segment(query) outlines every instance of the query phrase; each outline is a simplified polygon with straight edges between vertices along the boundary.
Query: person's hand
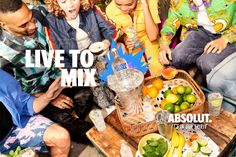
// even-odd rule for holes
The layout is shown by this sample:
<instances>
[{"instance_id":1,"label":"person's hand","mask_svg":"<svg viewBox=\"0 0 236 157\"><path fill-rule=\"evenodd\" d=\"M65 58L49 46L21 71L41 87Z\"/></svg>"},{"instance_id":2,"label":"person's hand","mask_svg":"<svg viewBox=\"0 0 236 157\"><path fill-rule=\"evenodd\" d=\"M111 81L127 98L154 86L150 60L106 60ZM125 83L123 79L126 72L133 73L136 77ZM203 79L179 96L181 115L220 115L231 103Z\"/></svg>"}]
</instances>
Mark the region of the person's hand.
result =
<instances>
[{"instance_id":1,"label":"person's hand","mask_svg":"<svg viewBox=\"0 0 236 157\"><path fill-rule=\"evenodd\" d=\"M66 88L67 87L62 87L61 84L61 77L60 77L56 79L50 86L45 94L47 99L51 100L50 101L58 97L58 96L61 92L62 90Z\"/></svg>"},{"instance_id":2,"label":"person's hand","mask_svg":"<svg viewBox=\"0 0 236 157\"><path fill-rule=\"evenodd\" d=\"M207 44L204 49L204 52L208 54L209 53L215 53L219 54L227 47L227 43L229 43L222 37L220 38L219 38L208 43Z\"/></svg>"},{"instance_id":3,"label":"person's hand","mask_svg":"<svg viewBox=\"0 0 236 157\"><path fill-rule=\"evenodd\" d=\"M110 44L111 44L109 40L106 39L102 41L104 43L104 47L103 54L108 54L109 52Z\"/></svg>"},{"instance_id":4,"label":"person's hand","mask_svg":"<svg viewBox=\"0 0 236 157\"><path fill-rule=\"evenodd\" d=\"M172 53L170 48L168 47L170 46L160 46L159 58L159 62L163 65L167 65L170 64L170 60L172 60Z\"/></svg>"},{"instance_id":5,"label":"person's hand","mask_svg":"<svg viewBox=\"0 0 236 157\"><path fill-rule=\"evenodd\" d=\"M52 101L51 100L51 104L61 109L71 109L69 108L73 107L73 100L65 95L64 94L60 94L57 98Z\"/></svg>"},{"instance_id":6,"label":"person's hand","mask_svg":"<svg viewBox=\"0 0 236 157\"><path fill-rule=\"evenodd\" d=\"M135 46L134 45L133 39L128 37L126 34L124 37L124 43L127 48L127 49L132 50L133 50Z\"/></svg>"}]
</instances>

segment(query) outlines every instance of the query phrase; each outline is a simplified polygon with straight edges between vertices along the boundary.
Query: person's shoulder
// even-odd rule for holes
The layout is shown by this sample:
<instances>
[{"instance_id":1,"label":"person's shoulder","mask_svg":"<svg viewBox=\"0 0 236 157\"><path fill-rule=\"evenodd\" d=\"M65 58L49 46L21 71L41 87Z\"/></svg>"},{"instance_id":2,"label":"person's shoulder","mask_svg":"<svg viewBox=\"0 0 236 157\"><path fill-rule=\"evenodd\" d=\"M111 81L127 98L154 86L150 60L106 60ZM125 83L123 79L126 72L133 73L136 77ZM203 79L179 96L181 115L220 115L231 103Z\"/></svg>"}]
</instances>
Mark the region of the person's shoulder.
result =
<instances>
[{"instance_id":1,"label":"person's shoulder","mask_svg":"<svg viewBox=\"0 0 236 157\"><path fill-rule=\"evenodd\" d=\"M48 13L46 17L46 19L50 22L54 22L58 20L58 17L52 14L53 13Z\"/></svg>"},{"instance_id":2,"label":"person's shoulder","mask_svg":"<svg viewBox=\"0 0 236 157\"><path fill-rule=\"evenodd\" d=\"M59 17L54 15L55 14L49 13L48 13L46 17L46 19L48 23L48 24L50 27L54 27L59 24L60 26L60 24L65 22L63 17Z\"/></svg>"}]
</instances>

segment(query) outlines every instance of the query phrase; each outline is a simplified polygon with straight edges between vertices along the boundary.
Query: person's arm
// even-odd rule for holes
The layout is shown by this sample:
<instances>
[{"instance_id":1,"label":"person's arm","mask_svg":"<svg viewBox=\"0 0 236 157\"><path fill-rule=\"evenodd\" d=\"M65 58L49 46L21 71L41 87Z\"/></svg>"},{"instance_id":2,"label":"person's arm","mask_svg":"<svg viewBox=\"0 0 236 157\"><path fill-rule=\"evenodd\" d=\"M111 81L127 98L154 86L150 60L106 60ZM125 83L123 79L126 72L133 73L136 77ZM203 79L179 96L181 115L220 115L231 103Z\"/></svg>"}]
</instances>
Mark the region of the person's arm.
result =
<instances>
[{"instance_id":1,"label":"person's arm","mask_svg":"<svg viewBox=\"0 0 236 157\"><path fill-rule=\"evenodd\" d=\"M161 34L160 45L169 46L171 42L172 38L173 38L177 31L180 26L180 22L178 18L178 16L175 10L171 7L169 10L168 14L168 18L165 21L163 26L161 30Z\"/></svg>"},{"instance_id":2,"label":"person's arm","mask_svg":"<svg viewBox=\"0 0 236 157\"><path fill-rule=\"evenodd\" d=\"M109 40L111 42L112 40L116 40L121 36L121 32L120 29L118 29L112 21L110 21L106 15L107 14L102 13L102 11L96 6L94 6L94 10L98 25L101 32L104 38Z\"/></svg>"},{"instance_id":3,"label":"person's arm","mask_svg":"<svg viewBox=\"0 0 236 157\"><path fill-rule=\"evenodd\" d=\"M61 78L57 78L50 86L46 93L41 94L40 96L34 99L33 106L34 112L37 113L44 109L50 102L51 101L58 97L58 96L65 87L62 87L61 84Z\"/></svg>"},{"instance_id":4,"label":"person's arm","mask_svg":"<svg viewBox=\"0 0 236 157\"><path fill-rule=\"evenodd\" d=\"M175 10L174 11L174 7L171 6L168 13L168 17L165 22L161 31L161 38L159 43L160 43L159 61L162 65L168 65L170 63L169 60L172 60L171 50L170 50L169 46L171 42L172 39L176 33L178 28L180 27L180 22L178 18L178 16Z\"/></svg>"},{"instance_id":5,"label":"person's arm","mask_svg":"<svg viewBox=\"0 0 236 157\"><path fill-rule=\"evenodd\" d=\"M150 41L154 41L158 39L159 31L159 29L157 23L160 23L160 20L158 16L158 8L157 3L159 3L155 0L150 0L148 3L147 0L141 0L141 2L143 6L143 11L145 23L146 32L148 37ZM149 3L151 4L148 4Z\"/></svg>"}]
</instances>

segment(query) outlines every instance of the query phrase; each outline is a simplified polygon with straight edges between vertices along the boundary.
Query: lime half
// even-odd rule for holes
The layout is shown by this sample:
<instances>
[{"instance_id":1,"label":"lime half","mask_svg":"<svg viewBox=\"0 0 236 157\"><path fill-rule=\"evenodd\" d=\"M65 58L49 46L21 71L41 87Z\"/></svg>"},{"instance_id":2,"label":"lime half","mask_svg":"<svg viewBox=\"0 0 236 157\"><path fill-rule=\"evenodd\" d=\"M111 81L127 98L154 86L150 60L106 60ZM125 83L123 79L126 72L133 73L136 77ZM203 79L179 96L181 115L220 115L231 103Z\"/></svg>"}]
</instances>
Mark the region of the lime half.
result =
<instances>
[{"instance_id":1,"label":"lime half","mask_svg":"<svg viewBox=\"0 0 236 157\"><path fill-rule=\"evenodd\" d=\"M221 105L222 101L222 99L215 99L217 100L212 100L211 102L212 106L217 107L219 107Z\"/></svg>"}]
</instances>

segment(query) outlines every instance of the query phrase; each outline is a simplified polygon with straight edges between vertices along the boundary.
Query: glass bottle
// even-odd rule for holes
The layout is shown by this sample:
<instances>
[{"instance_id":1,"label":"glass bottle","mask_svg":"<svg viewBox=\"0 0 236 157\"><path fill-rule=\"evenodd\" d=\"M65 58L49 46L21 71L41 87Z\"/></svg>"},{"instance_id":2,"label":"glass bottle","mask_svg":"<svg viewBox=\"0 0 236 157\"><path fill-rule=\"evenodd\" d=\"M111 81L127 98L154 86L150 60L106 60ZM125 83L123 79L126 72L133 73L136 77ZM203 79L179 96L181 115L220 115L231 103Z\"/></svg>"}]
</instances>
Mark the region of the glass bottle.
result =
<instances>
[{"instance_id":1,"label":"glass bottle","mask_svg":"<svg viewBox=\"0 0 236 157\"><path fill-rule=\"evenodd\" d=\"M120 143L120 153L121 157L133 157L133 155L131 149L126 143L124 140L121 140Z\"/></svg>"},{"instance_id":2,"label":"glass bottle","mask_svg":"<svg viewBox=\"0 0 236 157\"><path fill-rule=\"evenodd\" d=\"M114 74L122 70L127 69L128 69L128 65L125 59L124 59L120 57L119 56L116 48L114 48L113 47L112 52L114 56L114 60L112 64L112 67Z\"/></svg>"}]
</instances>

